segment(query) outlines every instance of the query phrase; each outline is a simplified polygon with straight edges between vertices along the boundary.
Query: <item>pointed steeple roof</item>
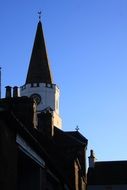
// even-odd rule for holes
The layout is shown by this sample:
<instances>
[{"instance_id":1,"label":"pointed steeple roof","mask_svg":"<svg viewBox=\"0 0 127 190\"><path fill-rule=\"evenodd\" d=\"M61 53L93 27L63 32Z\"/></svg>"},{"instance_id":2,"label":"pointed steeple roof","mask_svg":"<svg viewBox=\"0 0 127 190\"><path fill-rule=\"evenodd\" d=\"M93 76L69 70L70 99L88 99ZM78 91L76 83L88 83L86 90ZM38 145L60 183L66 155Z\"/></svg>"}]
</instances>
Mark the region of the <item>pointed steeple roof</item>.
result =
<instances>
[{"instance_id":1,"label":"pointed steeple roof","mask_svg":"<svg viewBox=\"0 0 127 190\"><path fill-rule=\"evenodd\" d=\"M34 44L31 57L28 71L26 80L26 84L31 83L47 83L52 84L52 79L49 65L48 60L46 49L44 38L42 27L42 25L41 21L39 21L37 27L36 35L35 37Z\"/></svg>"}]
</instances>

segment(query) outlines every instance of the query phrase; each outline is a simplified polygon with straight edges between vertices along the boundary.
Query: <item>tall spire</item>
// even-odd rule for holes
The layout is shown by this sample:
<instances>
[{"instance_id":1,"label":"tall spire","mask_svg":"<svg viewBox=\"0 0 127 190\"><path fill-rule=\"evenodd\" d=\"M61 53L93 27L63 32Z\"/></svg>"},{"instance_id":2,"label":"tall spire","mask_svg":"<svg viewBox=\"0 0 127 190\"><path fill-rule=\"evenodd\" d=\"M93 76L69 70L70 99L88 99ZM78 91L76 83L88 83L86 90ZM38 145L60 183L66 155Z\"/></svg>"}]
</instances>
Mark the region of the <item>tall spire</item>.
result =
<instances>
[{"instance_id":1,"label":"tall spire","mask_svg":"<svg viewBox=\"0 0 127 190\"><path fill-rule=\"evenodd\" d=\"M47 83L52 84L52 79L49 65L48 60L46 49L44 38L42 27L42 22L41 24L40 18L37 27L36 35L35 37L34 44L31 57L28 71L26 80L26 84L31 83Z\"/></svg>"}]
</instances>

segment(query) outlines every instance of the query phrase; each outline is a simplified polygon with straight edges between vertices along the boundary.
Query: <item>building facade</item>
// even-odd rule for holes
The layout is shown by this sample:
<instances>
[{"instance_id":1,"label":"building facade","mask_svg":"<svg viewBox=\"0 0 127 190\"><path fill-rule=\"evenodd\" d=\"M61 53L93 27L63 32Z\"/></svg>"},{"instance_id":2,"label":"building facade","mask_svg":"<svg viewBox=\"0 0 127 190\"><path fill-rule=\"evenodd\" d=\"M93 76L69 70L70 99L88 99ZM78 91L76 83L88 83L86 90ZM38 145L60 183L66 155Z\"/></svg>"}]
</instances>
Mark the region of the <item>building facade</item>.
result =
<instances>
[{"instance_id":1,"label":"building facade","mask_svg":"<svg viewBox=\"0 0 127 190\"><path fill-rule=\"evenodd\" d=\"M89 159L89 165L87 177L87 190L123 190L127 189L127 161L104 161L98 162L100 161L96 161L93 151L92 150Z\"/></svg>"},{"instance_id":2,"label":"building facade","mask_svg":"<svg viewBox=\"0 0 127 190\"><path fill-rule=\"evenodd\" d=\"M87 139L78 131L70 131L66 132L62 130L62 124L59 112L59 97L60 91L56 84L53 83L50 68L48 61L41 21L39 20L38 24L28 71L25 84L20 87L20 94L17 86L14 87L6 86L6 97L0 100L0 189L3 190L11 189L16 190L69 190L86 190L86 159Z\"/></svg>"},{"instance_id":3,"label":"building facade","mask_svg":"<svg viewBox=\"0 0 127 190\"><path fill-rule=\"evenodd\" d=\"M59 128L61 129L62 128L62 124L61 119L59 113L59 99L60 91L57 85L53 83L52 77L49 64L48 59L46 48L43 31L42 28L42 24L40 20L37 26L37 30L36 33L32 52L28 70L25 84L20 88L20 95L23 96L33 97L37 104L37 111L38 113L45 109L49 107L52 109L53 115L54 125Z\"/></svg>"}]
</instances>

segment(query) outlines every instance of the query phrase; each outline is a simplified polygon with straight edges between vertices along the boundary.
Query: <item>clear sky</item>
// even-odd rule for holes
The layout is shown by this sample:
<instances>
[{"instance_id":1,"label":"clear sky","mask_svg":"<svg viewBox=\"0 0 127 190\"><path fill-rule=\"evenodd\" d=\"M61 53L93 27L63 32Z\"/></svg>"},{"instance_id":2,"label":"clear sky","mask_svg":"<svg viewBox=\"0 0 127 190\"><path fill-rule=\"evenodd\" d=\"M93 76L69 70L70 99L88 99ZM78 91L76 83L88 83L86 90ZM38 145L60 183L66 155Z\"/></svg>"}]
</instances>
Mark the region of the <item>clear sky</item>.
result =
<instances>
[{"instance_id":1,"label":"clear sky","mask_svg":"<svg viewBox=\"0 0 127 190\"><path fill-rule=\"evenodd\" d=\"M24 0L20 1L14 0L0 0L0 65L2 68L2 95L4 98L5 92L4 87L7 85L15 86L16 85L20 86L24 84L32 48L38 19L37 11L42 10L42 20L43 26L51 68L53 74L54 82L59 86L61 91L60 108L63 121L63 130L75 130L76 125L78 125L82 134L89 140L88 149L94 149L98 161L103 160L123 160L127 159L127 153L126 149L127 141L127 0L35 0Z\"/></svg>"}]
</instances>

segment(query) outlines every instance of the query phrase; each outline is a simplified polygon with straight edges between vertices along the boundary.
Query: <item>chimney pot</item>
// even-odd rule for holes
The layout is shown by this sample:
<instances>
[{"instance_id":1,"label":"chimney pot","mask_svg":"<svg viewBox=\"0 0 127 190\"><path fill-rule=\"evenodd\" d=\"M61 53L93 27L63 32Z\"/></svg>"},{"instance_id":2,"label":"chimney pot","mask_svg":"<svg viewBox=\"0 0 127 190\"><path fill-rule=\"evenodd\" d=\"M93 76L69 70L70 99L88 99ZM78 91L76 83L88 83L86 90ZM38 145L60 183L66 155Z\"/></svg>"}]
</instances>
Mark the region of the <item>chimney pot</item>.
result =
<instances>
[{"instance_id":1,"label":"chimney pot","mask_svg":"<svg viewBox=\"0 0 127 190\"><path fill-rule=\"evenodd\" d=\"M19 88L16 86L14 86L13 89L13 97L19 97Z\"/></svg>"},{"instance_id":2,"label":"chimney pot","mask_svg":"<svg viewBox=\"0 0 127 190\"><path fill-rule=\"evenodd\" d=\"M88 157L89 159L89 166L90 168L94 168L96 158L95 157L94 151L92 150L90 150L90 156Z\"/></svg>"},{"instance_id":3,"label":"chimney pot","mask_svg":"<svg viewBox=\"0 0 127 190\"><path fill-rule=\"evenodd\" d=\"M8 86L4 87L6 88L6 96L4 97L8 98L11 98L11 88L13 87Z\"/></svg>"}]
</instances>

